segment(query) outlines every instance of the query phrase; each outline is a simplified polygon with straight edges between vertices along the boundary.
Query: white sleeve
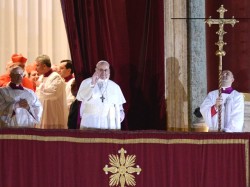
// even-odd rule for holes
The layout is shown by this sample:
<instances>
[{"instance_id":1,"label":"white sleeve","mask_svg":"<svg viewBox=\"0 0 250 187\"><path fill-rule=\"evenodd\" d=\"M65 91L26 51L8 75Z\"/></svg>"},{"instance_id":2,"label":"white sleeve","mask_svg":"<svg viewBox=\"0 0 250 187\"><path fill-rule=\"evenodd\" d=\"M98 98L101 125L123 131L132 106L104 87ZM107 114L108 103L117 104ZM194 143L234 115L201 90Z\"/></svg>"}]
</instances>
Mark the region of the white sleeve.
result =
<instances>
[{"instance_id":1,"label":"white sleeve","mask_svg":"<svg viewBox=\"0 0 250 187\"><path fill-rule=\"evenodd\" d=\"M230 115L228 124L226 124L226 126L223 130L226 132L242 132L244 121L244 98L243 94L239 93L240 94L232 99L234 100L231 100L231 105L232 110L230 110Z\"/></svg>"},{"instance_id":2,"label":"white sleeve","mask_svg":"<svg viewBox=\"0 0 250 187\"><path fill-rule=\"evenodd\" d=\"M125 117L125 113L122 105L120 105L120 117L121 123L123 121Z\"/></svg>"},{"instance_id":3,"label":"white sleeve","mask_svg":"<svg viewBox=\"0 0 250 187\"><path fill-rule=\"evenodd\" d=\"M86 79L84 80L83 80L77 93L76 99L80 101L84 102L88 100L92 97L93 93L94 85L91 85L91 83L90 79Z\"/></svg>"}]
</instances>

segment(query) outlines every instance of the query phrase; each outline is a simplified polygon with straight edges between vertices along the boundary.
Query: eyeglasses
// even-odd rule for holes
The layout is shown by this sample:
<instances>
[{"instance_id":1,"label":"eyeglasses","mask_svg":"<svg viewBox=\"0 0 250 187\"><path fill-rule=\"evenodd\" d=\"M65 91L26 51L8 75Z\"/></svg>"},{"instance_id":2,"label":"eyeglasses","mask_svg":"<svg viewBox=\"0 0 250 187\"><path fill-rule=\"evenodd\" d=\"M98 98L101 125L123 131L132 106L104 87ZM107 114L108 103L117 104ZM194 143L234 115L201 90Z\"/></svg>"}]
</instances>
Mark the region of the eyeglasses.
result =
<instances>
[{"instance_id":1,"label":"eyeglasses","mask_svg":"<svg viewBox=\"0 0 250 187\"><path fill-rule=\"evenodd\" d=\"M110 69L105 69L97 68L98 71L107 73L108 71L109 73Z\"/></svg>"}]
</instances>

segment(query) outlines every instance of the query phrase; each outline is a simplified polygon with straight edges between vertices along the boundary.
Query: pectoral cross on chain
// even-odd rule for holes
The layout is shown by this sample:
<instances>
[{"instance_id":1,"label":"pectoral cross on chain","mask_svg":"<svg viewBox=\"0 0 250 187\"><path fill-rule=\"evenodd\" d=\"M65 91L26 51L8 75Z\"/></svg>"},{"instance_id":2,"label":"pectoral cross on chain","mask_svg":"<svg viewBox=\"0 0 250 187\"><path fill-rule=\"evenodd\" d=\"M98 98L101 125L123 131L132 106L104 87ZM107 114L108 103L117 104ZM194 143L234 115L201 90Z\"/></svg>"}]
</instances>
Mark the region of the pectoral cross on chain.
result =
<instances>
[{"instance_id":1,"label":"pectoral cross on chain","mask_svg":"<svg viewBox=\"0 0 250 187\"><path fill-rule=\"evenodd\" d=\"M222 56L225 56L226 54L227 53L223 50L223 46L227 44L223 40L223 35L227 33L224 30L224 25L227 24L231 24L233 28L235 24L239 22L240 21L235 20L233 15L232 19L224 19L224 14L227 10L221 4L221 6L217 11L220 15L219 19L211 19L211 15L205 22L211 27L212 24L218 24L219 26L219 30L215 33L219 35L219 39L218 42L214 43L220 48L215 52L216 56L219 56L219 69L218 67L219 73L219 97L221 97L222 79ZM218 111L218 131L222 130L221 129L221 106L219 106Z\"/></svg>"},{"instance_id":2,"label":"pectoral cross on chain","mask_svg":"<svg viewBox=\"0 0 250 187\"><path fill-rule=\"evenodd\" d=\"M103 101L101 102L103 102L105 98L103 95L99 98Z\"/></svg>"}]
</instances>

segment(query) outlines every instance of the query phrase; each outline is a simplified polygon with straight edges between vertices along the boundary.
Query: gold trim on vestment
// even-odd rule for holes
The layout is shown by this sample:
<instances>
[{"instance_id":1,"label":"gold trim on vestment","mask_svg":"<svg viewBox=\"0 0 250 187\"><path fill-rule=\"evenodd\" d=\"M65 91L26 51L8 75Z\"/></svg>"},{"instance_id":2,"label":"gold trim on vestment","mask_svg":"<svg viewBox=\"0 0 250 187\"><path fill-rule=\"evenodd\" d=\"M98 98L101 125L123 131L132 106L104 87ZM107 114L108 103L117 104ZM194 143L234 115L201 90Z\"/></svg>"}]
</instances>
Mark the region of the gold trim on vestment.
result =
<instances>
[{"instance_id":1,"label":"gold trim on vestment","mask_svg":"<svg viewBox=\"0 0 250 187\"><path fill-rule=\"evenodd\" d=\"M82 143L105 143L110 144L108 143L117 144L194 144L198 145L209 144L241 144L245 145L245 156L246 164L245 162L246 174L246 181L247 187L249 186L249 140L247 139L171 139L149 138L144 138L126 139L104 138L86 138L76 137L50 136L29 135L9 134L1 134L0 136L0 140L26 140L39 141L50 142L59 141L63 142Z\"/></svg>"}]
</instances>

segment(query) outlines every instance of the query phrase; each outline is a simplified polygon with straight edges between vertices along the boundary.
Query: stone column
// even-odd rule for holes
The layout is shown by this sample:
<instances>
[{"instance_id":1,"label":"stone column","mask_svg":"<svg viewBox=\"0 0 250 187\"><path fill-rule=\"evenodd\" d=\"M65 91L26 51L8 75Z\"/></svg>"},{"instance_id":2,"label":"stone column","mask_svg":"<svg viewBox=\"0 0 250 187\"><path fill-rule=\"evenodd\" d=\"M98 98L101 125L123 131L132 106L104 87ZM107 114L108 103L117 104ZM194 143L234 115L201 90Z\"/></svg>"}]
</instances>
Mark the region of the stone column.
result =
<instances>
[{"instance_id":1,"label":"stone column","mask_svg":"<svg viewBox=\"0 0 250 187\"><path fill-rule=\"evenodd\" d=\"M184 131L190 130L191 125L197 121L197 118L193 115L193 111L200 105L207 94L206 62L205 31L205 24L203 19L184 19L187 18L205 18L205 0L191 0L187 1L179 0L164 0L164 13L165 29L164 33L165 51L165 81L166 85L165 90L166 90L167 122L167 130ZM179 19L172 19L174 18L181 18Z\"/></svg>"},{"instance_id":2,"label":"stone column","mask_svg":"<svg viewBox=\"0 0 250 187\"><path fill-rule=\"evenodd\" d=\"M189 81L188 85L189 89L188 91L189 95L189 125L194 123L198 120L193 114L195 108L199 107L203 101L207 94L207 79L206 56L206 41L205 28L206 24L204 19L187 19L188 27L188 38L189 60L188 58L189 64L188 72L189 76ZM188 3L188 14L187 14L189 18L205 18L205 0L189 0Z\"/></svg>"}]
</instances>

